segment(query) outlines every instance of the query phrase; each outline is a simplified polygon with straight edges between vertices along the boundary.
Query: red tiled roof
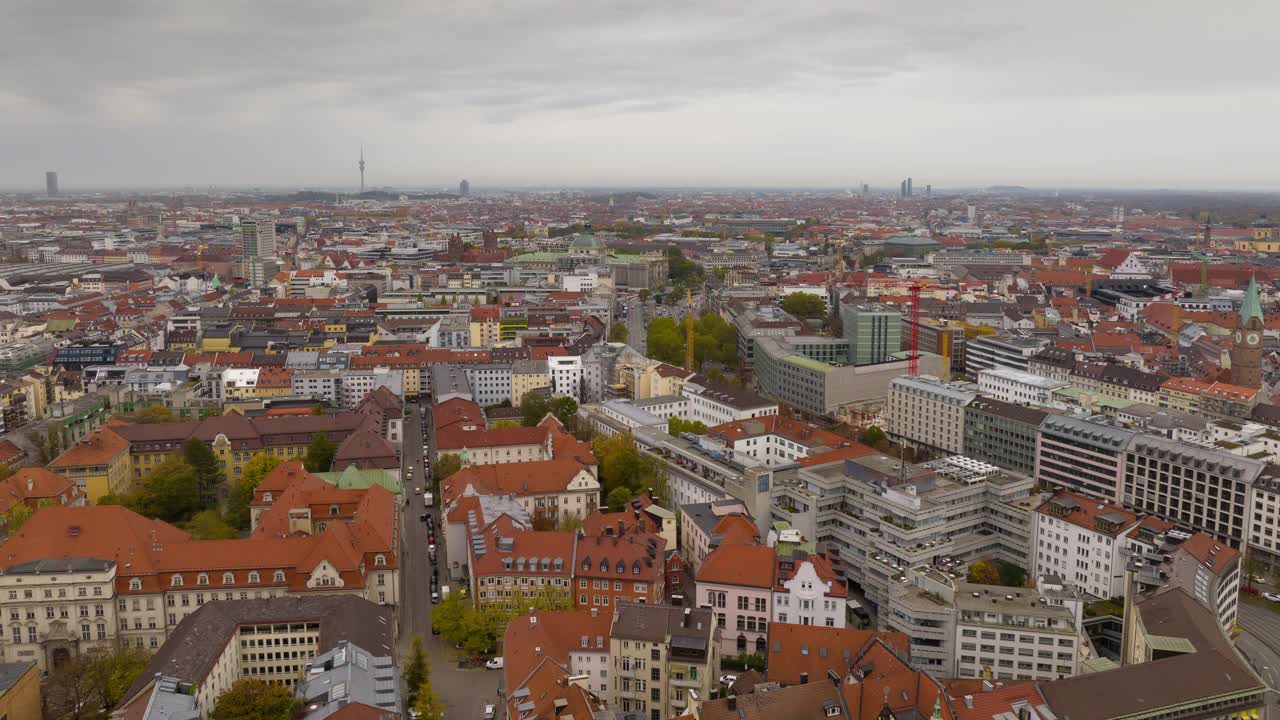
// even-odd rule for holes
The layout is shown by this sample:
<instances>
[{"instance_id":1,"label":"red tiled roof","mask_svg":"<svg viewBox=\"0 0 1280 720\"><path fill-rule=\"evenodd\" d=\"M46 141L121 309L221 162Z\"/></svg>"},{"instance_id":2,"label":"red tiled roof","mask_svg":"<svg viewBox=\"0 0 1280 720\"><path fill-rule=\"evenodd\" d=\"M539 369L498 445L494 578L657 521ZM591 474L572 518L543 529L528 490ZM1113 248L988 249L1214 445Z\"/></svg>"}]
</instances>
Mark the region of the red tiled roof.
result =
<instances>
[{"instance_id":1,"label":"red tiled roof","mask_svg":"<svg viewBox=\"0 0 1280 720\"><path fill-rule=\"evenodd\" d=\"M802 675L806 675L809 682L825 681L829 670L843 676L847 673L853 660L870 641L878 638L904 655L909 652L909 637L901 632L881 632L848 628L842 629L819 626L775 622L770 625L770 645L767 660L767 677L769 681L785 684L799 684Z\"/></svg>"},{"instance_id":2,"label":"red tiled roof","mask_svg":"<svg viewBox=\"0 0 1280 720\"><path fill-rule=\"evenodd\" d=\"M1235 561L1240 557L1239 551L1221 543L1206 534L1196 533L1179 545L1176 551L1184 551L1205 567L1215 574L1221 574L1232 566Z\"/></svg>"},{"instance_id":3,"label":"red tiled roof","mask_svg":"<svg viewBox=\"0 0 1280 720\"><path fill-rule=\"evenodd\" d=\"M776 568L774 548L758 545L723 544L707 555L698 570L696 580L698 584L708 583L769 589L773 587ZM717 527L729 519L725 518Z\"/></svg>"}]
</instances>

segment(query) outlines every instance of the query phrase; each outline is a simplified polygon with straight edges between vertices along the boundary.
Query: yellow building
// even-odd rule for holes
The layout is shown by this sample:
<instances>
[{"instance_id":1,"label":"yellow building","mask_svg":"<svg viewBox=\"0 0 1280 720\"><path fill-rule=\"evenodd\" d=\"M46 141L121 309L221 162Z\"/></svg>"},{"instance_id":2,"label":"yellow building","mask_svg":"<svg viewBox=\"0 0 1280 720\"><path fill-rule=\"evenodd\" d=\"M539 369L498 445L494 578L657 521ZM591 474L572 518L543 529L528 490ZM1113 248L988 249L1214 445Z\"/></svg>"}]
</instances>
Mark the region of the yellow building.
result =
<instances>
[{"instance_id":1,"label":"yellow building","mask_svg":"<svg viewBox=\"0 0 1280 720\"><path fill-rule=\"evenodd\" d=\"M1184 377L1172 377L1162 383L1158 395L1158 405L1162 408L1168 408L1190 413L1199 413L1201 409L1201 400L1203 392L1209 388L1212 384L1197 379Z\"/></svg>"},{"instance_id":2,"label":"yellow building","mask_svg":"<svg viewBox=\"0 0 1280 720\"><path fill-rule=\"evenodd\" d=\"M492 347L501 340L500 310L496 307L484 306L471 309L469 328L471 346L487 348Z\"/></svg>"},{"instance_id":3,"label":"yellow building","mask_svg":"<svg viewBox=\"0 0 1280 720\"><path fill-rule=\"evenodd\" d=\"M128 426L113 426L99 430L65 451L47 466L50 470L76 482L78 488L87 494L89 502L96 503L102 496L128 492L131 488L132 468L129 442L115 432L114 428Z\"/></svg>"},{"instance_id":4,"label":"yellow building","mask_svg":"<svg viewBox=\"0 0 1280 720\"><path fill-rule=\"evenodd\" d=\"M546 360L518 360L512 364L512 404L518 406L528 392L541 388L546 388L550 386L550 379Z\"/></svg>"},{"instance_id":5,"label":"yellow building","mask_svg":"<svg viewBox=\"0 0 1280 720\"><path fill-rule=\"evenodd\" d=\"M18 720L29 718L40 718L43 712L39 670L36 663L27 661L0 663L0 719Z\"/></svg>"}]
</instances>

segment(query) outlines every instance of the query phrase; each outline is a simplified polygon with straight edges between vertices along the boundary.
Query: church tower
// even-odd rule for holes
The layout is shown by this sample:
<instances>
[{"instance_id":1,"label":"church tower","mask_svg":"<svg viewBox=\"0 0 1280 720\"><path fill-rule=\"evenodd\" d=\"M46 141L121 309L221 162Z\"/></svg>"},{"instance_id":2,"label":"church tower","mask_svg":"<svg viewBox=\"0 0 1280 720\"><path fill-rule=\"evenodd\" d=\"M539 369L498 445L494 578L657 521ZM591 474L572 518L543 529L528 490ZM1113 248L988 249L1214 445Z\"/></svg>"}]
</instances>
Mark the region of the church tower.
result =
<instances>
[{"instance_id":1,"label":"church tower","mask_svg":"<svg viewBox=\"0 0 1280 720\"><path fill-rule=\"evenodd\" d=\"M1241 308L1237 329L1234 335L1234 346L1231 352L1231 375L1233 384L1253 389L1261 388L1261 368L1264 319L1256 278L1251 277Z\"/></svg>"}]
</instances>

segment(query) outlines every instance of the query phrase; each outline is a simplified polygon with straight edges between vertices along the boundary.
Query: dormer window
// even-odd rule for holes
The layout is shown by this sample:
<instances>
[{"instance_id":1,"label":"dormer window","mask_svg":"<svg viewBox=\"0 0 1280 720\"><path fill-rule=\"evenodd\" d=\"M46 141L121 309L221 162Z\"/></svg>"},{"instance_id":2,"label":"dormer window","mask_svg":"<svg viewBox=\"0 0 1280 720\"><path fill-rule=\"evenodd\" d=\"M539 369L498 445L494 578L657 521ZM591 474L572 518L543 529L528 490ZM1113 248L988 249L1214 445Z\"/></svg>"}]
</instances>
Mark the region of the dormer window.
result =
<instances>
[{"instance_id":1,"label":"dormer window","mask_svg":"<svg viewBox=\"0 0 1280 720\"><path fill-rule=\"evenodd\" d=\"M273 497L271 492L264 492L263 497L263 502L269 503L273 501Z\"/></svg>"},{"instance_id":2,"label":"dormer window","mask_svg":"<svg viewBox=\"0 0 1280 720\"><path fill-rule=\"evenodd\" d=\"M256 584L260 583L260 574L256 571L250 571L248 578L250 584Z\"/></svg>"},{"instance_id":3,"label":"dormer window","mask_svg":"<svg viewBox=\"0 0 1280 720\"><path fill-rule=\"evenodd\" d=\"M209 578L207 573L200 573L197 577L197 585L204 586L209 584Z\"/></svg>"},{"instance_id":4,"label":"dormer window","mask_svg":"<svg viewBox=\"0 0 1280 720\"><path fill-rule=\"evenodd\" d=\"M129 589L132 590L141 590L142 585L140 578L133 578L130 580Z\"/></svg>"},{"instance_id":5,"label":"dormer window","mask_svg":"<svg viewBox=\"0 0 1280 720\"><path fill-rule=\"evenodd\" d=\"M332 516L337 516L339 512L339 506L336 504L331 504L329 510L329 514Z\"/></svg>"},{"instance_id":6,"label":"dormer window","mask_svg":"<svg viewBox=\"0 0 1280 720\"><path fill-rule=\"evenodd\" d=\"M182 576L178 574L174 574L171 578L171 586L176 587L181 587L183 584L183 580Z\"/></svg>"},{"instance_id":7,"label":"dormer window","mask_svg":"<svg viewBox=\"0 0 1280 720\"><path fill-rule=\"evenodd\" d=\"M386 557L382 554L377 554L375 557L375 566L386 566Z\"/></svg>"},{"instance_id":8,"label":"dormer window","mask_svg":"<svg viewBox=\"0 0 1280 720\"><path fill-rule=\"evenodd\" d=\"M274 582L279 583L285 583L285 573L281 570L277 570L274 574Z\"/></svg>"},{"instance_id":9,"label":"dormer window","mask_svg":"<svg viewBox=\"0 0 1280 720\"><path fill-rule=\"evenodd\" d=\"M234 584L235 582L234 573L228 572L223 574L222 583L226 585Z\"/></svg>"}]
</instances>

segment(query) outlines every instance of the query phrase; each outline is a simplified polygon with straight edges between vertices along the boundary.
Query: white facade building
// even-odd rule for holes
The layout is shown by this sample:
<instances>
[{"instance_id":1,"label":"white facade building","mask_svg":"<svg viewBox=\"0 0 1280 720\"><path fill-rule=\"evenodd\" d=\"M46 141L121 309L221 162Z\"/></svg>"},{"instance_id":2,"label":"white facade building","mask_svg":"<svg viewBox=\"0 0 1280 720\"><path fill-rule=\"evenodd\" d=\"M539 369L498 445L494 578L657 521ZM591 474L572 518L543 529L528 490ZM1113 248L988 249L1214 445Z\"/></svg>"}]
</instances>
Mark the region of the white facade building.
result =
<instances>
[{"instance_id":1,"label":"white facade building","mask_svg":"<svg viewBox=\"0 0 1280 720\"><path fill-rule=\"evenodd\" d=\"M888 392L887 431L890 437L904 444L958 454L963 452L965 407L976 397L977 389L972 383L947 383L930 376L900 376L890 383Z\"/></svg>"},{"instance_id":2,"label":"white facade building","mask_svg":"<svg viewBox=\"0 0 1280 720\"><path fill-rule=\"evenodd\" d=\"M978 374L978 390L983 394L1006 402L1027 405L1047 406L1051 403L1053 391L1068 386L1068 383L1044 377L1027 372L1000 367L981 370Z\"/></svg>"},{"instance_id":3,"label":"white facade building","mask_svg":"<svg viewBox=\"0 0 1280 720\"><path fill-rule=\"evenodd\" d=\"M1138 524L1139 518L1132 512L1076 493L1059 493L1036 509L1032 516L1033 534L1033 548L1029 576L1056 575L1093 598L1109 599L1123 594L1124 567L1128 556L1126 534Z\"/></svg>"}]
</instances>

